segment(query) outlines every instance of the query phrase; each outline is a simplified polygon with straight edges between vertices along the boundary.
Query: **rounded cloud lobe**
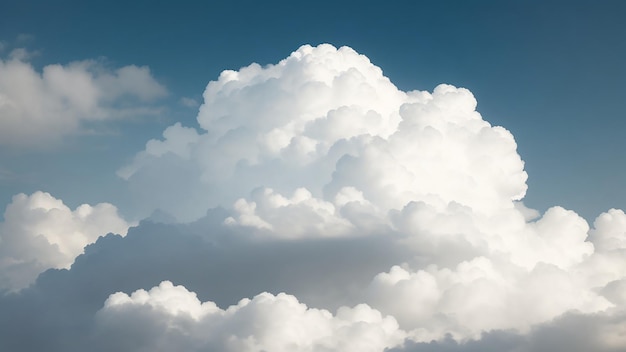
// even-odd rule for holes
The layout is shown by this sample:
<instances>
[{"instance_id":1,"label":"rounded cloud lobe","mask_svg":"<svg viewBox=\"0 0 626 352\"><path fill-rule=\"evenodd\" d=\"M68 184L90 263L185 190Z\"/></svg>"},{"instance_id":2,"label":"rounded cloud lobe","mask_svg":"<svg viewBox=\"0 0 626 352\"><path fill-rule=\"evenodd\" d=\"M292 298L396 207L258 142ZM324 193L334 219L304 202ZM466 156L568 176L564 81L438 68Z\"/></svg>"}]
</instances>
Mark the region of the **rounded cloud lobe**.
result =
<instances>
[{"instance_id":1,"label":"rounded cloud lobe","mask_svg":"<svg viewBox=\"0 0 626 352\"><path fill-rule=\"evenodd\" d=\"M216 350L223 351L323 351L340 350L379 351L402 342L404 335L393 317L384 317L377 311L364 304L351 308L341 307L334 316L329 311L310 308L300 302L293 296L282 293L277 295L262 293L251 299L245 299L223 311L212 302L200 302L195 294L180 286L175 286L168 280L148 291L138 290L129 296L123 293L117 293L110 296L96 318L97 334L106 338L131 331L148 343L140 348L155 351L168 351L175 350L198 351ZM134 350L133 341L120 339L118 347L107 341L105 350Z\"/></svg>"},{"instance_id":2,"label":"rounded cloud lobe","mask_svg":"<svg viewBox=\"0 0 626 352\"><path fill-rule=\"evenodd\" d=\"M198 115L199 130L176 123L165 130L162 139L149 141L131 163L118 171L136 197L138 210L148 215L158 209L188 223L184 229L199 234L209 249L195 245L204 254L171 261L170 280L185 283L185 287L159 280L150 291L123 286L123 292L107 292L108 298L96 313L90 337L106 350L263 350L274 351L417 350L487 350L506 345L509 350L570 350L567 344L535 339L553 331L576 331L594 320L594 341L584 346L604 351L624 344L623 340L596 338L626 331L624 318L626 278L626 214L614 208L599 216L591 228L578 214L555 205L542 215L523 205L527 176L511 132L482 120L474 97L469 90L441 84L431 92L398 90L369 59L349 48L326 45L302 47L277 64L264 66L253 64L236 71L224 71L216 81L208 83ZM140 279L156 260L153 252L137 250L136 267L110 281L132 282L132 272ZM150 241L163 250L176 247L166 241L181 241L187 237L129 236L117 243L137 248ZM106 250L108 241L98 241L77 263L113 264L96 253ZM233 306L218 305L211 295L243 300ZM187 271L208 267L221 270L192 277ZM79 266L66 275L86 275L87 267ZM137 233L165 226L141 224ZM54 271L40 285L54 282ZM191 290L208 299L199 300Z\"/></svg>"},{"instance_id":3,"label":"rounded cloud lobe","mask_svg":"<svg viewBox=\"0 0 626 352\"><path fill-rule=\"evenodd\" d=\"M94 206L83 204L73 210L68 207L60 200L45 192L37 192L29 196L21 193L13 197L13 201L7 207L4 214L4 221L0 223L0 290L19 290L31 284L41 272L51 268L69 268L77 256L82 253L85 246L96 241L98 237L109 232L125 234L131 225L119 216L116 207L107 203L101 203Z\"/></svg>"}]
</instances>

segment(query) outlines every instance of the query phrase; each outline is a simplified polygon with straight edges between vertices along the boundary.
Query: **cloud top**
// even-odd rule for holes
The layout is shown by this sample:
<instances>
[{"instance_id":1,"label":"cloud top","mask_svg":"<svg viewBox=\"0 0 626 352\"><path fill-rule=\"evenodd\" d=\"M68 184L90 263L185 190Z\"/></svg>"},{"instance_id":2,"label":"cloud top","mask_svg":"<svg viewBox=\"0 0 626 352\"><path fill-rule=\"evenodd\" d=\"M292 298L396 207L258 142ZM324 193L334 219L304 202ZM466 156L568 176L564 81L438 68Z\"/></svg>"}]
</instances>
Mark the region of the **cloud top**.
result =
<instances>
[{"instance_id":1,"label":"cloud top","mask_svg":"<svg viewBox=\"0 0 626 352\"><path fill-rule=\"evenodd\" d=\"M490 126L475 110L477 102L468 90L447 85L438 86L433 92L400 91L364 56L347 47L338 48L325 44L317 47L303 46L278 64L263 66L253 64L236 71L223 71L218 80L209 83L204 93L204 102L197 117L201 131L175 124L164 131L163 140L151 140L131 164L119 171L119 175L127 179L138 194L148 194L145 189L169 184L176 188L175 193L188 195L175 204L156 199L141 199L142 206L151 210L161 208L186 221L198 218L210 207L219 206L230 207L239 199L248 197L259 186L285 198L302 188L320 202L331 202L346 189L353 189L380 210L401 209L411 201L438 200L444 203L452 201L483 211L511 205L511 200L522 199L526 189L526 175L512 135L503 128ZM171 169L176 163L186 165L180 173L168 172L161 178L155 170ZM201 201L192 195L198 192L206 195Z\"/></svg>"}]
</instances>

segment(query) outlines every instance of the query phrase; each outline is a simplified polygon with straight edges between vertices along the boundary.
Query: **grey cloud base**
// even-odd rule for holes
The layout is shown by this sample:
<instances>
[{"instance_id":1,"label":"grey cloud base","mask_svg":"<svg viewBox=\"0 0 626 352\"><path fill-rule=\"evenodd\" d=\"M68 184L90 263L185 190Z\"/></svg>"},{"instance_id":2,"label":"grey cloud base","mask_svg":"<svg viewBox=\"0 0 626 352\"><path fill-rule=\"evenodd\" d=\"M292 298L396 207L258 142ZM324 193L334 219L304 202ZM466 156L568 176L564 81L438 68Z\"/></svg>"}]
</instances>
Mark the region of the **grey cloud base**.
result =
<instances>
[{"instance_id":1,"label":"grey cloud base","mask_svg":"<svg viewBox=\"0 0 626 352\"><path fill-rule=\"evenodd\" d=\"M536 326L528 333L524 334L514 331L497 330L483 333L479 339L462 342L455 341L450 335L439 341L423 342L406 341L402 347L397 347L386 350L390 352L532 352L555 351L584 352L592 351L599 352L619 352L624 350L624 344L623 329L614 329L623 324L626 317L626 313L622 311L615 314L603 314L585 315L574 312L565 314L552 321Z\"/></svg>"},{"instance_id":2,"label":"grey cloud base","mask_svg":"<svg viewBox=\"0 0 626 352\"><path fill-rule=\"evenodd\" d=\"M69 270L51 269L40 275L35 284L27 289L0 297L0 350L9 351L39 350L44 346L48 351L82 351L86 348L93 350L94 318L108 297L115 292L130 292L159 285L163 280L169 280L196 293L202 301L214 301L224 309L242 299L264 292L293 294L309 306L336 310L340 305L355 304L356 297L375 274L389 267L399 258L410 258L408 251L395 247L381 237L342 239L323 239L293 242L289 241L260 242L237 238L235 234L208 228L206 224L182 225L168 225L145 222L138 227L131 229L126 237L110 234L89 245ZM98 344L103 352L113 350L103 341Z\"/></svg>"}]
</instances>

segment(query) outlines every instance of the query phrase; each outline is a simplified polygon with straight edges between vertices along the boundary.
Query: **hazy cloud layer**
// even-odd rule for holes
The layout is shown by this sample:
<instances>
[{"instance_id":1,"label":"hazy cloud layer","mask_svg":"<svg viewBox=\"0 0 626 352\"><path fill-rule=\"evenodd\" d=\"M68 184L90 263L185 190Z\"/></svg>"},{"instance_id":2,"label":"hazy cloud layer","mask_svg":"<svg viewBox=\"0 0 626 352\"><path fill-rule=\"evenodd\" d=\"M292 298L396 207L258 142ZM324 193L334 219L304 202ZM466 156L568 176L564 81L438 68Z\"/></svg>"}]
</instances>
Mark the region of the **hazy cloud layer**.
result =
<instances>
[{"instance_id":1,"label":"hazy cloud layer","mask_svg":"<svg viewBox=\"0 0 626 352\"><path fill-rule=\"evenodd\" d=\"M141 223L125 237L109 235L88 246L69 270L50 270L40 275L34 287L0 298L0 339L6 348L46 346L51 350L78 351L94 345L103 350L134 351L151 350L384 351L497 351L586 350L609 351L624 349L626 294L626 213L614 208L600 215L591 227L576 213L555 205L542 214L523 206L527 177L512 135L505 128L492 126L475 111L476 101L469 90L441 84L431 92L401 92L366 58L350 48L303 46L280 63L263 67L254 64L236 71L225 71L207 86L198 116L199 130L176 123L165 130L161 140L151 140L130 164L118 171L138 200L137 208L157 220L174 216L186 224ZM14 331L34 325L41 342L24 339ZM22 311L19 322L5 317ZM577 338L562 341L567 334Z\"/></svg>"},{"instance_id":2,"label":"hazy cloud layer","mask_svg":"<svg viewBox=\"0 0 626 352\"><path fill-rule=\"evenodd\" d=\"M0 59L0 145L23 147L41 147L57 142L64 136L86 131L85 123L133 115L144 115L155 111L147 103L168 93L166 89L153 78L148 68L131 65L112 70L96 61L78 61L63 65L59 64L47 65L40 72L28 61L29 57L28 52L22 49L14 49L8 59Z\"/></svg>"},{"instance_id":3,"label":"hazy cloud layer","mask_svg":"<svg viewBox=\"0 0 626 352\"><path fill-rule=\"evenodd\" d=\"M407 341L402 347L390 348L388 352L532 352L555 351L586 352L590 351L605 352L616 352L623 351L626 344L626 327L624 323L626 316L624 311L613 312L585 315L574 312L566 314L552 321L535 326L528 334L521 334L517 332L508 330L496 330L484 333L477 340L469 340L461 343L448 336L438 341L422 342Z\"/></svg>"}]
</instances>

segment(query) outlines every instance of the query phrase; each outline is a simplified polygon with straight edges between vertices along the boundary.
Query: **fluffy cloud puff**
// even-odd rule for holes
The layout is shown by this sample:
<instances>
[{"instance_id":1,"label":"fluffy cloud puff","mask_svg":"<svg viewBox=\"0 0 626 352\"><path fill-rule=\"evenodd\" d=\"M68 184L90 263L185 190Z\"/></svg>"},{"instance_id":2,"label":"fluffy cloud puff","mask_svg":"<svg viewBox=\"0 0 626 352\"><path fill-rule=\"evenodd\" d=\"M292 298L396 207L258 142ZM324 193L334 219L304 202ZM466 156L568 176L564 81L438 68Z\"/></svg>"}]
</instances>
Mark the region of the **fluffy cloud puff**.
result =
<instances>
[{"instance_id":1,"label":"fluffy cloud puff","mask_svg":"<svg viewBox=\"0 0 626 352\"><path fill-rule=\"evenodd\" d=\"M146 103L167 94L166 89L153 78L148 68L131 65L112 70L95 61L79 61L64 65L59 64L47 65L39 72L27 61L25 55L17 55L15 50L10 58L5 60L0 59L0 145L27 147L39 147L56 142L62 137L86 129L85 123L130 115L154 113Z\"/></svg>"},{"instance_id":2,"label":"fluffy cloud puff","mask_svg":"<svg viewBox=\"0 0 626 352\"><path fill-rule=\"evenodd\" d=\"M31 195L19 194L15 196L4 212L4 220L0 225L0 290L19 290L31 284L40 273L50 268L69 268L76 256L83 252L83 248L88 244L93 243L99 236L112 232L125 235L130 225L118 215L116 207L107 203L102 203L92 206L84 203L73 210L68 207L60 200L45 192L36 192Z\"/></svg>"},{"instance_id":3,"label":"fluffy cloud puff","mask_svg":"<svg viewBox=\"0 0 626 352\"><path fill-rule=\"evenodd\" d=\"M403 328L414 331L413 338L418 341L438 339L447 334L459 339L476 338L483 332L498 329L514 329L525 333L534 325L549 321L572 310L582 313L595 313L624 308L624 287L626 268L620 259L626 252L623 240L626 236L626 215L620 210L613 209L597 218L591 231L585 221L573 212L557 207L549 209L542 218L527 223L519 210L499 211L498 216L486 218L473 213L465 207L450 206L439 212L423 204L416 204L397 215L401 228L408 236L402 241L419 253L419 261L395 267L376 276L368 288L366 301L384 313L395 316Z\"/></svg>"},{"instance_id":4,"label":"fluffy cloud puff","mask_svg":"<svg viewBox=\"0 0 626 352\"><path fill-rule=\"evenodd\" d=\"M251 299L245 299L223 311L212 302L200 302L195 294L180 286L175 286L167 280L148 291L139 290L129 295L120 292L110 296L96 316L96 334L104 337L107 350L126 351L148 350L157 351L183 350L190 351L295 351L379 351L402 342L405 334L392 317L384 317L377 311L366 305L359 305L353 308L341 307L334 316L329 311L310 308L300 302L293 296L282 293L277 295L262 293Z\"/></svg>"},{"instance_id":5,"label":"fluffy cloud puff","mask_svg":"<svg viewBox=\"0 0 626 352\"><path fill-rule=\"evenodd\" d=\"M196 219L212 206L229 207L240 198L247 198L255 188L265 187L285 197L302 188L320 203L333 201L343 189L350 188L362 193L364 198L384 211L401 208L411 201L435 198L448 202L455 201L483 212L509 205L511 200L524 197L526 175L513 138L504 128L491 126L475 111L476 101L468 90L447 85L438 86L433 93L400 91L364 56L347 47L337 49L329 45L315 47L304 46L277 64L263 67L253 64L238 71L223 71L218 80L208 83L198 117L201 131L175 124L164 131L164 140L151 140L133 163L118 171L139 195L149 194L148 189L174 187L180 201L172 202L154 197L143 197L146 213L160 207L184 221ZM168 171L182 166L182 171Z\"/></svg>"}]
</instances>

